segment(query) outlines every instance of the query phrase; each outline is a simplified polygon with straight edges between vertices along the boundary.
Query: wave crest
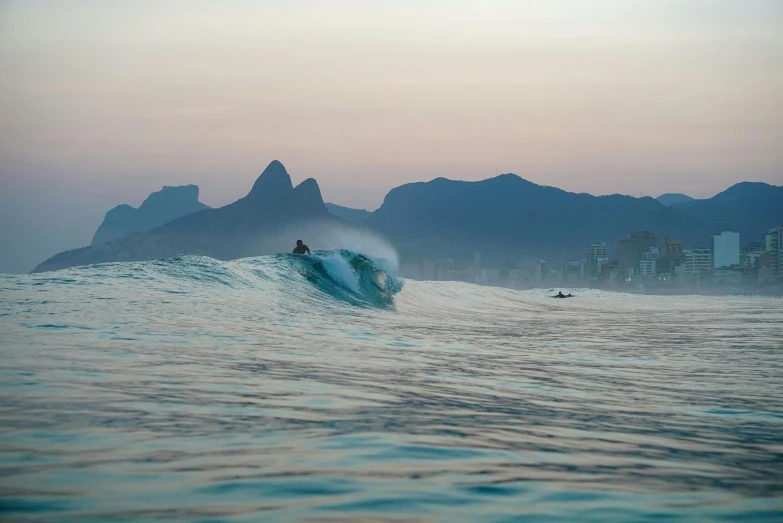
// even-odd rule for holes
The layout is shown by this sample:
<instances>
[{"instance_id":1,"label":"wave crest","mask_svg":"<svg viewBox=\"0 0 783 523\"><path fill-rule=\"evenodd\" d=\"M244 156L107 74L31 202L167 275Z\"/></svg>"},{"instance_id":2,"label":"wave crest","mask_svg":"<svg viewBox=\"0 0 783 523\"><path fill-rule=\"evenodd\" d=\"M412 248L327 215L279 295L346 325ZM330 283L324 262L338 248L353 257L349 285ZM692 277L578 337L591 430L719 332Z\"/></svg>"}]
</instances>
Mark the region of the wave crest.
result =
<instances>
[{"instance_id":1,"label":"wave crest","mask_svg":"<svg viewBox=\"0 0 783 523\"><path fill-rule=\"evenodd\" d=\"M34 277L35 284L55 283L65 285L75 285L99 282L103 284L130 279L141 285L172 294L193 294L212 293L220 287L259 293L259 297L280 294L288 296L315 296L319 292L353 305L386 307L392 304L394 295L402 289L403 283L398 277L397 262L347 250L317 251L310 255L281 254L227 261L223 261L204 256L186 255L157 260L134 262L118 262L77 267ZM302 284L310 288L301 289Z\"/></svg>"}]
</instances>

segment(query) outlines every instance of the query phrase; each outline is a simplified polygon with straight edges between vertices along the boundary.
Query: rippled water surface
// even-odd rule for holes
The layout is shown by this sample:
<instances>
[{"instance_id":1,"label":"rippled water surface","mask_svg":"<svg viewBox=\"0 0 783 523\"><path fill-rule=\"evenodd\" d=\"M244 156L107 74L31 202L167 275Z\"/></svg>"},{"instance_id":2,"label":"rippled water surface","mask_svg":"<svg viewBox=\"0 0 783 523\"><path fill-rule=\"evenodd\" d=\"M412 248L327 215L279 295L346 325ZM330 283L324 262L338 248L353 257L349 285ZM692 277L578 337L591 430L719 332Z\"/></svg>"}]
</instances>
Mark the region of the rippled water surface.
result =
<instances>
[{"instance_id":1,"label":"rippled water surface","mask_svg":"<svg viewBox=\"0 0 783 523\"><path fill-rule=\"evenodd\" d=\"M780 299L707 297L657 297L574 290L576 299L552 300L548 291L514 291L452 283L406 281L398 294L395 279L337 252L308 263L288 255L223 263L205 258L97 266L31 276L0 276L0 519L11 521L632 521L664 520L783 521L783 303Z\"/></svg>"}]
</instances>

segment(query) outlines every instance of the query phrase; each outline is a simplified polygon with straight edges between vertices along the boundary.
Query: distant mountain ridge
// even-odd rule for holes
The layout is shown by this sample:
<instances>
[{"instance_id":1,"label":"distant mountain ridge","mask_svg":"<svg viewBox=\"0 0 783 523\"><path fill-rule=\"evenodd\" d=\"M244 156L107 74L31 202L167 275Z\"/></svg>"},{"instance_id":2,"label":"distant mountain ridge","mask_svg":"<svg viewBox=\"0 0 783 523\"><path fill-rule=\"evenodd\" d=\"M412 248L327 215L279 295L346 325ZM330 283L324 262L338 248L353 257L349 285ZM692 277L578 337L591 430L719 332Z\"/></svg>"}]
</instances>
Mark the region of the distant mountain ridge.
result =
<instances>
[{"instance_id":1,"label":"distant mountain ridge","mask_svg":"<svg viewBox=\"0 0 783 523\"><path fill-rule=\"evenodd\" d=\"M102 262L145 260L194 253L224 260L291 250L294 239L318 238L319 248L341 248L346 237L329 233L332 227L376 230L393 242L405 261L449 259L471 261L475 251L481 251L484 262L491 266L527 257L545 258L555 266L567 260L582 259L586 245L598 241L606 242L611 258L616 241L638 230L651 230L661 240L674 236L695 247L709 247L711 235L727 229L740 232L742 242L758 241L762 233L783 222L783 187L760 183L740 182L710 199L685 201L667 206L650 197L637 198L621 195L598 196L572 193L557 188L536 184L511 173L476 182L458 181L443 178L397 186L387 194L380 208L371 212L324 204L317 182L311 178L294 187L284 165L274 160L257 179L247 196L220 209L206 209L182 216L162 225L103 243L60 253L40 264L34 272Z\"/></svg>"},{"instance_id":2,"label":"distant mountain ridge","mask_svg":"<svg viewBox=\"0 0 783 523\"><path fill-rule=\"evenodd\" d=\"M356 224L363 224L366 219L372 212L362 209L358 209L345 207L330 203L325 203L326 207L329 212L334 215Z\"/></svg>"},{"instance_id":3,"label":"distant mountain ridge","mask_svg":"<svg viewBox=\"0 0 783 523\"><path fill-rule=\"evenodd\" d=\"M331 225L350 226L347 222L328 213L316 181L311 178L294 187L285 167L278 161L273 161L258 178L247 196L221 208L201 210L181 217L148 231L134 233L106 243L63 252L41 263L33 272L39 272L81 265L119 261L137 261L170 257L185 254L204 255L220 259L229 259L281 252L290 252L296 239L308 233L314 237L322 227Z\"/></svg>"},{"instance_id":4,"label":"distant mountain ridge","mask_svg":"<svg viewBox=\"0 0 783 523\"><path fill-rule=\"evenodd\" d=\"M783 224L783 187L760 182L741 182L708 199L693 200L673 205L673 209L706 226L716 233L725 230L740 232L741 242L758 241L762 233L777 225Z\"/></svg>"},{"instance_id":5,"label":"distant mountain ridge","mask_svg":"<svg viewBox=\"0 0 783 523\"><path fill-rule=\"evenodd\" d=\"M666 193L656 198L657 201L666 206L671 206L677 204L682 203L693 200L693 198L687 195L680 193Z\"/></svg>"},{"instance_id":6,"label":"distant mountain ridge","mask_svg":"<svg viewBox=\"0 0 783 523\"><path fill-rule=\"evenodd\" d=\"M400 186L389 192L380 208L366 219L366 224L391 238L408 261L450 258L464 261L472 259L474 251L482 251L482 259L495 265L524 256L542 257L556 263L584 257L584 248L592 242L605 241L610 250L608 256L613 256L612 248L616 241L636 230L651 230L662 240L667 237L677 237L694 246L708 246L712 234L727 229L739 231L743 242L757 240L765 230L783 221L783 188L762 184L752 184L752 189L739 184L709 200L696 200L668 207L650 197L636 198L621 195L599 196L570 193L556 188L535 184L511 173L476 182L455 181L442 178Z\"/></svg>"},{"instance_id":7,"label":"distant mountain ridge","mask_svg":"<svg viewBox=\"0 0 783 523\"><path fill-rule=\"evenodd\" d=\"M513 174L505 174L482 181L468 182L438 178L432 181L407 184L390 191L379 209L366 220L367 225L392 238L407 260L452 258L458 260L471 260L475 251L481 251L483 260L495 265L525 256L536 256L558 262L582 257L586 246L594 241L614 241L637 229L650 229L666 235L702 238L707 237L707 231L683 222L681 214L666 207L649 197L639 199L622 195L600 196L570 193L554 187L538 185Z\"/></svg>"},{"instance_id":8,"label":"distant mountain ridge","mask_svg":"<svg viewBox=\"0 0 783 523\"><path fill-rule=\"evenodd\" d=\"M164 224L182 216L211 207L198 201L199 189L198 185L186 185L184 186L165 186L159 191L150 194L138 208L125 204L117 206L107 212L103 221L94 234L91 245L97 245L108 242L135 232L145 231Z\"/></svg>"}]
</instances>

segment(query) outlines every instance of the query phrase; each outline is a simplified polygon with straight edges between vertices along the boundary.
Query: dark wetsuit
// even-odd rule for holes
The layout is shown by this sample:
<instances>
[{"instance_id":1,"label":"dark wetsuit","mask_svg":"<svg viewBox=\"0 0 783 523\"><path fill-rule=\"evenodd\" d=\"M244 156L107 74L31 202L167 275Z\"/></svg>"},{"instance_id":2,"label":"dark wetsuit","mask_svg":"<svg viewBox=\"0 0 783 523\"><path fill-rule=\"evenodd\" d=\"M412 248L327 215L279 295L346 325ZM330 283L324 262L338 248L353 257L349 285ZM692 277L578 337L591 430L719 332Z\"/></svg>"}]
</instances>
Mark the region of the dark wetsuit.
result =
<instances>
[{"instance_id":1,"label":"dark wetsuit","mask_svg":"<svg viewBox=\"0 0 783 523\"><path fill-rule=\"evenodd\" d=\"M304 244L295 247L293 251L294 254L311 254L310 250L308 246Z\"/></svg>"}]
</instances>

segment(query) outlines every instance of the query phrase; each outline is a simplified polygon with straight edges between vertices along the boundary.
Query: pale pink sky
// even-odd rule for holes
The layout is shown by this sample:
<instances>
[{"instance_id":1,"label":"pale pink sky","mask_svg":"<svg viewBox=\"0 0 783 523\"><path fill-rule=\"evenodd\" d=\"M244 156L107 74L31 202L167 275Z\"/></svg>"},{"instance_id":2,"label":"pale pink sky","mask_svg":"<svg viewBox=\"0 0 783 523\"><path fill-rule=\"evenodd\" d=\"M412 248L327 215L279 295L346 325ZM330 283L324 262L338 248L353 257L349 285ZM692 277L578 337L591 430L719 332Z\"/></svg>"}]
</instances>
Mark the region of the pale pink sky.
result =
<instances>
[{"instance_id":1,"label":"pale pink sky","mask_svg":"<svg viewBox=\"0 0 783 523\"><path fill-rule=\"evenodd\" d=\"M280 159L296 181L315 176L328 202L374 209L392 186L441 176L475 180L510 171L538 183L597 194L620 192L636 196L675 191L706 198L740 180L783 182L783 1L692 0L402 1L276 1L136 0L129 2L70 0L0 1L0 184L12 205L0 215L8 224L57 205L83 208L83 217L61 211L65 238L79 227L78 238L89 237L107 208L120 203L136 204L163 185L198 183L204 203L221 206L245 194L268 161Z\"/></svg>"}]
</instances>

